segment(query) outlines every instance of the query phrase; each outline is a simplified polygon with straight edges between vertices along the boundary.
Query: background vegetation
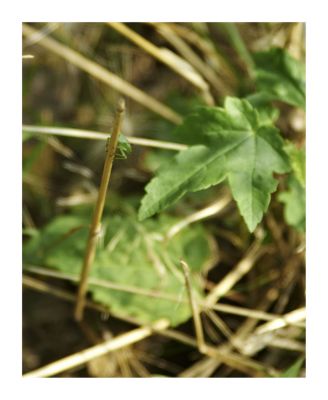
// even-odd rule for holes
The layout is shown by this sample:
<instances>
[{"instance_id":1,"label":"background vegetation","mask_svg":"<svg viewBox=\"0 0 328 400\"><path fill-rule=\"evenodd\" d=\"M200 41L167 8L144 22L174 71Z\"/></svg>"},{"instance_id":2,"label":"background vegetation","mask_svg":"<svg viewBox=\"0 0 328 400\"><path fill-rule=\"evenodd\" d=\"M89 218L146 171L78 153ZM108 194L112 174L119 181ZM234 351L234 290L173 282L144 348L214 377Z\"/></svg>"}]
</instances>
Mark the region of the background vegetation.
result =
<instances>
[{"instance_id":1,"label":"background vegetation","mask_svg":"<svg viewBox=\"0 0 328 400\"><path fill-rule=\"evenodd\" d=\"M217 377L304 376L305 306L305 73L304 23L178 23L174 24L134 23L51 23L47 24L23 24L23 286L23 372L38 371L37 376L132 376ZM89 296L84 319L79 324L73 320L73 309L86 243L105 156L105 142L111 129L117 103L122 94L127 102L121 138L108 193L97 251L89 281ZM60 362L57 372L48 372L40 367L101 343L114 343L114 348L97 358L93 352L89 359L72 366ZM187 291L187 283L180 260L185 261L190 269L191 290ZM197 322L197 311L191 309L189 293L201 311L201 320ZM200 325L209 350L200 349ZM250 212L249 197L253 202Z\"/></svg>"}]
</instances>

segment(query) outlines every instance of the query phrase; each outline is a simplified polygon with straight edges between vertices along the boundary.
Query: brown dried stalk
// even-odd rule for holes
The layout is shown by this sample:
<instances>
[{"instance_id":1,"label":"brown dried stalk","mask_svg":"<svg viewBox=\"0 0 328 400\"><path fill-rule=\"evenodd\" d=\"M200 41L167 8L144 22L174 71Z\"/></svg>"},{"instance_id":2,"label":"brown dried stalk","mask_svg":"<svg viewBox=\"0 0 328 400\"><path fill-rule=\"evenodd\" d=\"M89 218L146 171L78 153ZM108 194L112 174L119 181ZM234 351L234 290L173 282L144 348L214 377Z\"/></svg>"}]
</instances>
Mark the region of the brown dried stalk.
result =
<instances>
[{"instance_id":1,"label":"brown dried stalk","mask_svg":"<svg viewBox=\"0 0 328 400\"><path fill-rule=\"evenodd\" d=\"M83 314L88 281L88 277L95 255L96 245L101 227L101 220L103 212L107 190L112 168L121 127L122 119L125 108L125 103L122 98L119 102L116 113L112 134L109 140L107 152L97 201L90 229L81 275L74 317L77 321L81 321L83 318Z\"/></svg>"}]
</instances>

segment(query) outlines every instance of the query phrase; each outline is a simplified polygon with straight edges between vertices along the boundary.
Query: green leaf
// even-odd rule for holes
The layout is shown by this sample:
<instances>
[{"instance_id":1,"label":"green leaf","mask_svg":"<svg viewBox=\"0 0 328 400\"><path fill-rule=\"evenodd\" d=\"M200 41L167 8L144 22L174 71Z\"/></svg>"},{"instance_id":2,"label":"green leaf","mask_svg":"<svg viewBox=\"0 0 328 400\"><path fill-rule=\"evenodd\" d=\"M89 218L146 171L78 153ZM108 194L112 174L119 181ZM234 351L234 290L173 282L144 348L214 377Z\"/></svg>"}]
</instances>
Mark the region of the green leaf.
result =
<instances>
[{"instance_id":1,"label":"green leaf","mask_svg":"<svg viewBox=\"0 0 328 400\"><path fill-rule=\"evenodd\" d=\"M288 190L283 192L279 193L278 199L285 205L284 209L284 213L285 219L288 224L292 226L296 229L301 232L305 232L306 212L306 198L305 189L295 177L294 175L291 175L288 180Z\"/></svg>"},{"instance_id":2,"label":"green leaf","mask_svg":"<svg viewBox=\"0 0 328 400\"><path fill-rule=\"evenodd\" d=\"M303 64L289 55L286 51L280 48L273 48L268 51L255 53L253 56L255 63L255 74L256 84L260 95L268 100L279 100L298 107L305 108L305 69Z\"/></svg>"},{"instance_id":3,"label":"green leaf","mask_svg":"<svg viewBox=\"0 0 328 400\"><path fill-rule=\"evenodd\" d=\"M288 142L284 147L285 152L288 154L290 161L291 166L295 175L295 176L304 189L305 187L306 174L305 165L306 167L305 160L305 148L298 149L292 142Z\"/></svg>"},{"instance_id":4,"label":"green leaf","mask_svg":"<svg viewBox=\"0 0 328 400\"><path fill-rule=\"evenodd\" d=\"M275 127L266 120L264 125L257 112L247 101L234 98L227 98L225 102L225 108L213 107L201 107L190 116L185 119L183 123L178 129L177 133L185 136L189 135L189 142L194 145L178 154L173 160L170 166L166 165L157 172L157 176L146 186L146 194L143 198L138 216L142 220L168 207L182 197L185 193L202 190L219 183L227 178L234 197L250 231L253 231L262 218L270 203L270 194L276 190L277 182L272 176L272 172L283 173L289 170L288 158L283 149L283 141Z\"/></svg>"},{"instance_id":5,"label":"green leaf","mask_svg":"<svg viewBox=\"0 0 328 400\"><path fill-rule=\"evenodd\" d=\"M288 368L281 374L281 377L291 378L295 377L299 377L300 371L303 365L304 361L304 357L301 357L298 359Z\"/></svg>"},{"instance_id":6,"label":"green leaf","mask_svg":"<svg viewBox=\"0 0 328 400\"><path fill-rule=\"evenodd\" d=\"M116 216L103 220L103 235L98 244L95 258L91 271L90 277L100 279L104 282L110 282L164 294L187 300L183 276L180 266L180 259L184 259L190 266L192 274L193 284L196 296L202 297L202 291L199 281L196 277L213 259L213 250L210 244L210 236L201 226L196 224L182 231L169 241L164 240L164 234L178 219L163 215L159 220L149 220L142 224L138 223L135 217L126 217ZM81 216L59 216L40 231L39 235L31 239L24 248L24 264L41 265L75 275L79 277L87 239L89 218ZM93 284L88 286L94 300L109 307L114 314L134 317L142 323L146 323L161 318L168 318L172 325L177 325L189 319L191 314L188 302L177 302L120 290L115 290Z\"/></svg>"},{"instance_id":7,"label":"green leaf","mask_svg":"<svg viewBox=\"0 0 328 400\"><path fill-rule=\"evenodd\" d=\"M32 132L28 132L23 130L22 135L22 142L28 141L30 138L34 137L34 134Z\"/></svg>"},{"instance_id":8,"label":"green leaf","mask_svg":"<svg viewBox=\"0 0 328 400\"><path fill-rule=\"evenodd\" d=\"M205 146L193 146L188 149L179 153L173 160L168 168L167 163L164 168L160 168L157 177L152 180L146 187L147 195L143 198L139 214L140 221L147 218L164 209L175 202L188 192L198 191L204 189L221 182L225 177L224 160L221 152L212 151Z\"/></svg>"}]
</instances>

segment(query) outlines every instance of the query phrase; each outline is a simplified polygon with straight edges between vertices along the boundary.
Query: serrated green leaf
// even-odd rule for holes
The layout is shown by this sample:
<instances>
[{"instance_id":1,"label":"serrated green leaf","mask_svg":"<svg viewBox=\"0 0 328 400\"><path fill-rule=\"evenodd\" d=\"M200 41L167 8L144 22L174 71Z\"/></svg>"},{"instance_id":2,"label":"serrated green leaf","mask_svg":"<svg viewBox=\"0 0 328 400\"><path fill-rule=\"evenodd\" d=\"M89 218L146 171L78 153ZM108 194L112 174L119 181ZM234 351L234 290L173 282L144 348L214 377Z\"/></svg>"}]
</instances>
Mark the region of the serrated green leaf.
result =
<instances>
[{"instance_id":1,"label":"serrated green leaf","mask_svg":"<svg viewBox=\"0 0 328 400\"><path fill-rule=\"evenodd\" d=\"M278 48L273 48L268 51L255 53L253 56L255 63L255 74L256 84L260 95L267 100L279 100L298 107L305 108L305 69L303 64L292 57L284 49Z\"/></svg>"},{"instance_id":2,"label":"serrated green leaf","mask_svg":"<svg viewBox=\"0 0 328 400\"><path fill-rule=\"evenodd\" d=\"M201 107L190 116L186 118L176 134L189 135L191 143L195 145L179 153L173 160L170 167L160 168L156 176L146 187L146 194L143 198L138 216L142 220L166 208L182 197L185 193L201 190L217 184L227 178L231 188L233 196L250 231L254 231L255 227L259 223L268 207L271 193L276 190L277 182L272 176L272 172L283 173L289 170L288 158L283 149L283 141L275 127L266 120L264 125L257 112L247 101L234 98L226 98L224 109L217 107Z\"/></svg>"},{"instance_id":3,"label":"serrated green leaf","mask_svg":"<svg viewBox=\"0 0 328 400\"><path fill-rule=\"evenodd\" d=\"M201 270L207 266L213 255L209 242L209 235L201 225L194 225L184 230L168 241L163 240L164 234L178 219L163 215L159 220L149 220L142 224L138 223L134 217L125 217L115 216L103 221L103 236L98 243L95 260L92 266L90 277L138 288L153 291L178 298L187 299L182 271L179 265L181 259L186 260L190 266L193 276L193 284L196 295L202 297L202 292L199 282L195 277ZM88 232L88 218L81 216L61 216L54 219L51 223L41 230L38 236L30 240L24 248L24 264L39 264L68 273L79 276L85 249ZM140 294L110 289L101 286L89 285L90 291L94 300L109 306L112 312L136 318L143 324L161 318L168 318L173 326L179 324L190 318L191 314L189 303L181 303L159 298L148 297Z\"/></svg>"},{"instance_id":4,"label":"serrated green leaf","mask_svg":"<svg viewBox=\"0 0 328 400\"><path fill-rule=\"evenodd\" d=\"M286 222L290 225L294 227L299 231L303 232L305 231L306 213L306 196L304 188L295 177L294 175L290 175L288 182L288 190L283 192L279 193L278 199L284 204L284 214Z\"/></svg>"},{"instance_id":5,"label":"serrated green leaf","mask_svg":"<svg viewBox=\"0 0 328 400\"><path fill-rule=\"evenodd\" d=\"M166 163L164 168L159 169L158 176L149 183L146 188L147 195L143 198L139 212L139 218L142 220L151 216L167 207L175 202L188 192L198 191L204 189L221 182L226 176L224 166L223 151L213 151L205 146L193 146L188 149L179 153L173 160L168 168Z\"/></svg>"},{"instance_id":6,"label":"serrated green leaf","mask_svg":"<svg viewBox=\"0 0 328 400\"><path fill-rule=\"evenodd\" d=\"M270 99L262 92L249 95L244 98L246 100L255 108L259 115L259 121L260 125L271 125L276 123L280 115L280 111L278 108L274 107L270 104Z\"/></svg>"}]
</instances>

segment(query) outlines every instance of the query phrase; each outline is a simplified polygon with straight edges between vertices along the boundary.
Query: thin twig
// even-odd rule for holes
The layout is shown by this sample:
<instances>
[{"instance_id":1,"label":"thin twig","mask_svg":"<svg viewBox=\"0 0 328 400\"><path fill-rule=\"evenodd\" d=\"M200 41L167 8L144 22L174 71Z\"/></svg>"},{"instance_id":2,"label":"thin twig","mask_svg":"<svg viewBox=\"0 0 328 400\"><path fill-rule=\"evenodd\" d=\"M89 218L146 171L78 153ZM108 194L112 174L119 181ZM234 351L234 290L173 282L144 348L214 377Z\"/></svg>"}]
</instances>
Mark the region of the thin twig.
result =
<instances>
[{"instance_id":1,"label":"thin twig","mask_svg":"<svg viewBox=\"0 0 328 400\"><path fill-rule=\"evenodd\" d=\"M202 209L196 212L189 215L171 227L166 234L166 239L170 239L183 229L193 223L210 217L219 213L230 203L231 199L230 195L224 195L221 199Z\"/></svg>"},{"instance_id":2,"label":"thin twig","mask_svg":"<svg viewBox=\"0 0 328 400\"><path fill-rule=\"evenodd\" d=\"M260 310L255 309L251 309L242 307L234 306L227 304L217 303L209 308L220 312L236 315L243 316L253 320L265 320L270 321L280 317L279 315L275 314L268 313ZM299 327L299 323L296 322L292 324Z\"/></svg>"},{"instance_id":3,"label":"thin twig","mask_svg":"<svg viewBox=\"0 0 328 400\"><path fill-rule=\"evenodd\" d=\"M230 343L221 345L218 349L221 356L224 354L228 356L222 360L217 358L208 358L210 355L198 362L193 366L184 371L180 376L188 377L195 376L209 376L210 373L200 375L200 372L195 372L201 370L205 367L213 371L218 368L221 362L224 362L228 365L232 366L230 360L229 354L231 347L231 341ZM65 300L73 301L75 298L66 291L60 289L54 288L48 284L39 281L29 277L24 277L23 282L26 287L45 292ZM245 337L250 330L255 326L256 321L253 317L246 320L238 330L238 332L232 337L233 341L240 344L239 348L244 344ZM170 330L171 331L159 331L158 334L177 340L183 343L197 347L197 342L183 334L182 333ZM128 322L139 325L139 322L132 318L113 313L113 315ZM87 305L100 311L106 311L104 307L88 302ZM242 365L237 366L238 369L244 372L252 372L245 370L243 359L242 360ZM293 340L292 347L297 351L301 351L301 345L298 345L296 349L296 344ZM269 343L269 345L276 346L276 345L281 346L282 344L274 341ZM270 294L270 303L273 301ZM289 344L289 348L292 349L292 348ZM286 343L284 345L287 349ZM263 305L260 306L262 309Z\"/></svg>"},{"instance_id":4,"label":"thin twig","mask_svg":"<svg viewBox=\"0 0 328 400\"><path fill-rule=\"evenodd\" d=\"M32 35L31 34L25 42L24 41L23 47L25 50L27 46L28 47L38 43L40 41L53 32L59 27L59 23L55 23L51 22L53 23L48 23L43 27Z\"/></svg>"},{"instance_id":5,"label":"thin twig","mask_svg":"<svg viewBox=\"0 0 328 400\"><path fill-rule=\"evenodd\" d=\"M142 340L152 335L153 333L165 329L169 326L169 321L165 319L161 319L148 326L146 326L132 330L107 341L71 355L33 371L25 374L23 377L47 377L56 375L73 368L84 364L98 357L125 347Z\"/></svg>"},{"instance_id":6,"label":"thin twig","mask_svg":"<svg viewBox=\"0 0 328 400\"><path fill-rule=\"evenodd\" d=\"M187 303L187 300L181 299L177 296L172 295L153 290L149 290L134 286L121 284L107 280L106 281L93 277L89 277L89 283L93 285L119 291L141 295L143 296L164 299L169 301ZM203 301L199 301L199 306L203 309L209 308L220 312L235 315L243 316L253 320L260 320L271 321L281 317L280 315L267 313L260 310L255 310L232 305L219 303L209 307L206 306ZM64 273L46 268L28 265L24 265L24 268L29 272L41 275L74 282L78 281L78 276ZM294 322L290 321L290 325L300 326L300 322Z\"/></svg>"},{"instance_id":7,"label":"thin twig","mask_svg":"<svg viewBox=\"0 0 328 400\"><path fill-rule=\"evenodd\" d=\"M31 289L54 296L60 299L71 302L76 302L76 296L70 292L66 290L53 286L48 283L31 277L23 274L22 282L24 287ZM97 304L88 300L87 299L85 306L93 309L103 313L108 313L109 309L101 304Z\"/></svg>"},{"instance_id":8,"label":"thin twig","mask_svg":"<svg viewBox=\"0 0 328 400\"><path fill-rule=\"evenodd\" d=\"M245 337L253 330L257 323L257 319L253 317L243 322L231 339L230 342L222 344L218 348L218 350L228 353L232 350L232 346L231 342L233 341L234 345L240 347L244 342ZM199 369L203 370L205 367L207 371L212 374L222 363L222 361L211 358L205 357L196 363L196 364L182 372L179 376L184 377L191 377L195 376L194 371L199 371ZM259 305L259 310L264 310L268 308L275 301L277 297L279 292L277 290L273 290L266 293L265 297Z\"/></svg>"},{"instance_id":9,"label":"thin twig","mask_svg":"<svg viewBox=\"0 0 328 400\"><path fill-rule=\"evenodd\" d=\"M109 140L107 152L97 200L92 222L90 228L86 251L82 269L80 282L79 286L75 311L75 318L78 322L83 319L83 315L85 296L87 291L88 277L95 255L97 239L101 228L101 220L105 202L107 189L108 188L113 162L114 160L122 122L123 115L125 108L125 103L122 98L118 105L114 122L112 135Z\"/></svg>"},{"instance_id":10,"label":"thin twig","mask_svg":"<svg viewBox=\"0 0 328 400\"><path fill-rule=\"evenodd\" d=\"M273 237L277 244L277 246L283 257L285 258L288 256L289 250L288 245L285 240L284 242L283 235L283 227L279 225L277 221L275 219L272 214L268 213L265 218L266 221L269 229Z\"/></svg>"},{"instance_id":11,"label":"thin twig","mask_svg":"<svg viewBox=\"0 0 328 400\"><path fill-rule=\"evenodd\" d=\"M228 95L225 84L223 84L221 79L217 76L213 69L210 67L208 63L204 62L202 58L198 56L196 52L188 45L184 39L177 35L171 27L171 24L163 23L154 23L152 24L158 32L160 34L173 46L177 49L178 52L206 78L221 95Z\"/></svg>"},{"instance_id":12,"label":"thin twig","mask_svg":"<svg viewBox=\"0 0 328 400\"><path fill-rule=\"evenodd\" d=\"M287 338L274 337L267 346L278 348L280 348L286 350L302 352L305 352L305 347L304 343L300 342L299 341Z\"/></svg>"},{"instance_id":13,"label":"thin twig","mask_svg":"<svg viewBox=\"0 0 328 400\"><path fill-rule=\"evenodd\" d=\"M259 362L238 354L227 351L226 347L221 346L218 348L208 345L206 345L204 354L209 357L213 359L214 362L221 362L231 367L243 372L256 376L267 376L267 374L273 375L277 375L277 371L272 368L266 366ZM181 332L169 329L168 329L157 332L162 336L168 337L178 341L185 344L198 348L198 344L196 340L189 336Z\"/></svg>"},{"instance_id":14,"label":"thin twig","mask_svg":"<svg viewBox=\"0 0 328 400\"><path fill-rule=\"evenodd\" d=\"M86 130L77 129L71 128L65 128L45 126L23 125L23 131L41 134L62 136L79 138L84 139L107 140L110 138L110 134L101 132ZM148 147L159 148L170 150L180 151L188 148L188 145L178 143L155 140L145 138L130 136L129 135L128 140L131 144Z\"/></svg>"},{"instance_id":15,"label":"thin twig","mask_svg":"<svg viewBox=\"0 0 328 400\"><path fill-rule=\"evenodd\" d=\"M211 310L205 310L205 312L214 324L230 342L231 336L232 338L233 333L228 326L216 313Z\"/></svg>"},{"instance_id":16,"label":"thin twig","mask_svg":"<svg viewBox=\"0 0 328 400\"><path fill-rule=\"evenodd\" d=\"M204 339L204 335L202 325L199 308L198 309L198 304L195 299L191 282L190 277L190 270L188 265L185 261L181 260L180 261L184 274L186 287L188 295L190 305L193 317L195 333L196 337L197 345L200 352L203 353L206 351L206 347Z\"/></svg>"},{"instance_id":17,"label":"thin twig","mask_svg":"<svg viewBox=\"0 0 328 400\"><path fill-rule=\"evenodd\" d=\"M208 65L215 70L222 80L222 85L224 85L226 89L226 93L230 94L235 92L235 88L237 84L236 75L235 73L227 63L225 59L220 53L217 48L209 37L204 36L195 30L190 28L185 25L182 25L178 23L170 23L170 26L173 31L185 40L190 43L192 47L197 47L201 54L201 58L207 61Z\"/></svg>"},{"instance_id":18,"label":"thin twig","mask_svg":"<svg viewBox=\"0 0 328 400\"><path fill-rule=\"evenodd\" d=\"M205 303L210 307L214 305L219 299L232 289L232 288L243 276L249 272L254 265L258 258L262 255L264 250L261 244L261 240L256 239L246 255L217 285L213 288L206 298Z\"/></svg>"},{"instance_id":19,"label":"thin twig","mask_svg":"<svg viewBox=\"0 0 328 400\"><path fill-rule=\"evenodd\" d=\"M305 320L306 316L306 311L304 307L301 308L297 309L290 312L274 320L261 325L253 332L256 334L263 334L263 333L279 329L291 324L289 323L302 322Z\"/></svg>"},{"instance_id":20,"label":"thin twig","mask_svg":"<svg viewBox=\"0 0 328 400\"><path fill-rule=\"evenodd\" d=\"M53 52L79 68L83 70L95 78L100 80L124 95L131 98L137 102L175 124L181 123L182 119L180 115L154 98L109 71L105 68L68 47L49 37L42 37L38 43L38 45L42 46ZM26 24L23 24L23 34L28 37L39 33L39 31Z\"/></svg>"},{"instance_id":21,"label":"thin twig","mask_svg":"<svg viewBox=\"0 0 328 400\"><path fill-rule=\"evenodd\" d=\"M185 60L176 54L165 48L159 48L139 34L135 32L126 25L119 22L108 22L107 24L121 34L158 60L170 68L185 79L187 80L204 93L204 97L209 105L214 105L214 101L209 91L208 84L196 70Z\"/></svg>"}]
</instances>

